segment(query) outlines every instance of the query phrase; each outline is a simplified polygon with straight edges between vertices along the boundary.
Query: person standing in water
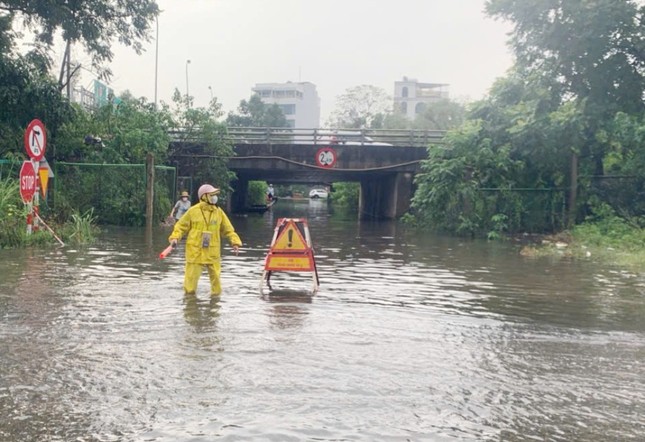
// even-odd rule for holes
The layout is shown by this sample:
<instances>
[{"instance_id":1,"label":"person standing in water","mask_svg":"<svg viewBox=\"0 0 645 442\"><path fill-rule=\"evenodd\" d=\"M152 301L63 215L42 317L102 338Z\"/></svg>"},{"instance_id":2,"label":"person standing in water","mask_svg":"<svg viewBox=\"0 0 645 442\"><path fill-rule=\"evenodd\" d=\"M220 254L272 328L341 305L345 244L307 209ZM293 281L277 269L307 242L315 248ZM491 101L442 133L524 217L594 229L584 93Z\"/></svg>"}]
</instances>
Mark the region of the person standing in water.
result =
<instances>
[{"instance_id":1,"label":"person standing in water","mask_svg":"<svg viewBox=\"0 0 645 442\"><path fill-rule=\"evenodd\" d=\"M186 236L186 258L184 281L184 289L186 294L195 294L200 276L203 268L207 268L211 286L211 296L217 296L221 294L220 276L221 272L221 237L225 237L231 245L236 256L242 243L229 219L222 209L217 205L220 189L216 188L209 184L203 184L198 191L199 203L191 207L177 222L169 238L170 245L175 246L182 237Z\"/></svg>"},{"instance_id":2,"label":"person standing in water","mask_svg":"<svg viewBox=\"0 0 645 442\"><path fill-rule=\"evenodd\" d=\"M186 213L191 206L191 203L189 199L189 195L187 191L183 191L180 196L180 199L176 203L171 211L169 216L174 218L176 222L182 217L184 213Z\"/></svg>"}]
</instances>

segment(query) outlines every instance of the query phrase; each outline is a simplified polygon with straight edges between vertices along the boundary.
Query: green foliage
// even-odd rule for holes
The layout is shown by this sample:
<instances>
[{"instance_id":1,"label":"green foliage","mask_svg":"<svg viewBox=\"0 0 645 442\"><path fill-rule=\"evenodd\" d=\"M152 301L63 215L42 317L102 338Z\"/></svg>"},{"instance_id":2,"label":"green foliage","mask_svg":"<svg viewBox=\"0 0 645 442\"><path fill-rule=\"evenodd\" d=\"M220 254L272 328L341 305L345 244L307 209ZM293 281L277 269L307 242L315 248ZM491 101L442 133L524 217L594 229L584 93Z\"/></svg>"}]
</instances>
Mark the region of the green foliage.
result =
<instances>
[{"instance_id":1,"label":"green foliage","mask_svg":"<svg viewBox=\"0 0 645 442\"><path fill-rule=\"evenodd\" d=\"M11 248L52 244L56 242L55 238L44 227L30 235L26 234L26 226L27 208L20 199L18 185L18 181L14 179L0 180L0 213L5 214L0 221L0 248ZM95 220L91 210L82 215L77 212L73 212L70 220L59 224L56 228L65 242L72 241L77 244L91 243L98 231L94 224Z\"/></svg>"},{"instance_id":2,"label":"green foliage","mask_svg":"<svg viewBox=\"0 0 645 442\"><path fill-rule=\"evenodd\" d=\"M257 205L266 204L266 195L267 183L263 181L249 181L248 185L247 196L247 201L248 205Z\"/></svg>"},{"instance_id":3,"label":"green foliage","mask_svg":"<svg viewBox=\"0 0 645 442\"><path fill-rule=\"evenodd\" d=\"M99 230L96 224L97 219L94 215L92 208L82 213L77 211L73 211L70 217L70 221L64 225L61 234L64 241L79 245L84 244L91 244L95 240Z\"/></svg>"},{"instance_id":4,"label":"green foliage","mask_svg":"<svg viewBox=\"0 0 645 442\"><path fill-rule=\"evenodd\" d=\"M27 213L25 207L20 198L18 181L10 178L8 179L0 180L0 213L4 214L0 222L0 248L7 248L16 247L24 243L26 232L26 217Z\"/></svg>"},{"instance_id":5,"label":"green foliage","mask_svg":"<svg viewBox=\"0 0 645 442\"><path fill-rule=\"evenodd\" d=\"M12 16L0 16L0 158L13 157L24 158L23 136L25 128L32 119L38 118L47 126L49 133L49 150L55 149L56 141L55 133L59 126L73 117L73 110L61 96L55 83L48 73L48 65L41 55L35 52L31 52L25 55L19 54L14 50L16 36L11 29L12 23Z\"/></svg>"},{"instance_id":6,"label":"green foliage","mask_svg":"<svg viewBox=\"0 0 645 442\"><path fill-rule=\"evenodd\" d=\"M155 155L155 163L165 162L169 141L168 129L171 125L171 116L167 107L157 111L154 104L142 99L136 99L128 94L123 94L118 104L110 103L90 112L77 108L76 118L61 127L58 136L59 145L56 154L59 161L122 164L129 163L144 163L148 153Z\"/></svg>"},{"instance_id":7,"label":"green foliage","mask_svg":"<svg viewBox=\"0 0 645 442\"><path fill-rule=\"evenodd\" d=\"M142 43L147 40L151 26L159 13L159 9L156 0L140 0L135 2L112 0L86 0L73 2L62 0L1 0L0 9L16 15L27 28L35 33L37 46L44 50L53 48L55 41L55 35L60 33L65 41L80 42L91 56L94 68L101 68L105 62L111 61L113 57L112 46L115 40L122 45L133 47L139 54L143 48ZM105 70L103 74L109 74L109 70Z\"/></svg>"},{"instance_id":8,"label":"green foliage","mask_svg":"<svg viewBox=\"0 0 645 442\"><path fill-rule=\"evenodd\" d=\"M55 207L58 220L63 221L70 218L76 212L85 212L92 210L97 221L102 224L137 226L143 226L145 222L146 192L146 173L144 164L103 165L76 163L60 163L56 168L57 174ZM162 171L157 168L155 172L155 214L155 221L161 221L170 211L174 180L166 175L170 172Z\"/></svg>"},{"instance_id":9,"label":"green foliage","mask_svg":"<svg viewBox=\"0 0 645 442\"><path fill-rule=\"evenodd\" d=\"M491 224L492 230L488 232L487 237L491 240L496 240L501 238L503 233L508 229L508 216L504 214L496 214L491 217Z\"/></svg>"},{"instance_id":10,"label":"green foliage","mask_svg":"<svg viewBox=\"0 0 645 442\"><path fill-rule=\"evenodd\" d=\"M561 209L562 192L550 191L559 176L551 171L529 170L530 159L535 153L525 147L526 140L523 134L519 143L505 132L497 135L495 124L501 117L494 115L499 109L491 104L479 103L479 110L486 108L489 119L469 120L460 127L447 133L444 145L431 146L428 150L428 160L422 163L422 172L416 176L417 190L411 204L420 224L462 235L481 235L493 232L493 236L499 236L502 231L514 232L523 231L550 231L562 226ZM542 192L521 190L545 188ZM495 145L493 139L506 142Z\"/></svg>"},{"instance_id":11,"label":"green foliage","mask_svg":"<svg viewBox=\"0 0 645 442\"><path fill-rule=\"evenodd\" d=\"M248 101L246 100L241 100L238 109L237 113L230 112L226 120L227 126L246 127L289 127L288 122L281 109L277 104L268 105L263 102L258 94L253 94Z\"/></svg>"},{"instance_id":12,"label":"green foliage","mask_svg":"<svg viewBox=\"0 0 645 442\"><path fill-rule=\"evenodd\" d=\"M193 178L199 183L209 183L223 190L222 199L226 198L226 194L231 191L229 183L235 178L234 174L227 169L228 158L233 156L232 145L226 141L226 125L217 120L223 115L220 104L214 98L207 108L194 108L192 97L182 95L176 89L173 98L173 106L171 110L170 129L177 133L177 140L185 147L199 139L199 144L192 153L199 152L199 157L189 158L189 163L183 163L183 166L190 167L194 172ZM176 148L171 147L170 157L177 152ZM179 165L182 159L177 157L172 160Z\"/></svg>"},{"instance_id":13,"label":"green foliage","mask_svg":"<svg viewBox=\"0 0 645 442\"><path fill-rule=\"evenodd\" d=\"M352 210L358 210L360 189L360 183L354 182L341 182L333 184L332 201L335 206L340 206Z\"/></svg>"},{"instance_id":14,"label":"green foliage","mask_svg":"<svg viewBox=\"0 0 645 442\"><path fill-rule=\"evenodd\" d=\"M643 51L643 22L645 14L645 5L635 0L564 0L527 2L519 0L487 0L486 9L491 16L507 19L515 25L511 40L517 59L518 65L533 71L545 71L562 86L563 91L579 99L588 99L584 112L612 115L619 110L631 113L642 111L644 105L642 100L645 83L643 77L645 58Z\"/></svg>"},{"instance_id":15,"label":"green foliage","mask_svg":"<svg viewBox=\"0 0 645 442\"><path fill-rule=\"evenodd\" d=\"M574 123L582 130L566 134L574 134L580 140L572 145L585 161L581 166L582 171L594 175L603 175L605 158L609 151L608 136L611 123L618 111L637 116L644 111L643 94L645 90L645 37L644 33L645 5L633 0L576 0L540 2L524 2L517 0L488 0L487 5L488 14L512 21L515 26L511 42L517 58L517 69L549 80L552 84L551 90L556 94L562 104L569 102L575 110Z\"/></svg>"}]
</instances>

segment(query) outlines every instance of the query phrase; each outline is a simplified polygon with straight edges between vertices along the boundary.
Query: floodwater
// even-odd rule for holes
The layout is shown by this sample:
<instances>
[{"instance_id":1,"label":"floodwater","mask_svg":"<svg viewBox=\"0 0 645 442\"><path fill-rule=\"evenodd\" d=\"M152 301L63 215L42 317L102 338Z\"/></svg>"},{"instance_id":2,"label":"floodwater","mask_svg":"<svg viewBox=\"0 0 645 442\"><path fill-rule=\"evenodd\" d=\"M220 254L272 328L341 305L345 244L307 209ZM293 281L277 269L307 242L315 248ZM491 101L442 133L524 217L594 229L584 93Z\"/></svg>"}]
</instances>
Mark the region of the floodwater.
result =
<instances>
[{"instance_id":1,"label":"floodwater","mask_svg":"<svg viewBox=\"0 0 645 442\"><path fill-rule=\"evenodd\" d=\"M224 250L222 297L211 301L205 273L196 297L183 296L183 249L160 261L157 256L166 245L168 230L106 229L98 243L87 248L0 251L0 441L636 441L645 439L645 277L588 262L520 257L516 244L480 242L421 234L393 222L360 222L330 213L324 201L293 203L282 199L268 214L231 218L246 245L238 257ZM279 216L308 218L322 286L317 294L311 295L311 275L275 274L272 293L259 294L263 259Z\"/></svg>"}]
</instances>

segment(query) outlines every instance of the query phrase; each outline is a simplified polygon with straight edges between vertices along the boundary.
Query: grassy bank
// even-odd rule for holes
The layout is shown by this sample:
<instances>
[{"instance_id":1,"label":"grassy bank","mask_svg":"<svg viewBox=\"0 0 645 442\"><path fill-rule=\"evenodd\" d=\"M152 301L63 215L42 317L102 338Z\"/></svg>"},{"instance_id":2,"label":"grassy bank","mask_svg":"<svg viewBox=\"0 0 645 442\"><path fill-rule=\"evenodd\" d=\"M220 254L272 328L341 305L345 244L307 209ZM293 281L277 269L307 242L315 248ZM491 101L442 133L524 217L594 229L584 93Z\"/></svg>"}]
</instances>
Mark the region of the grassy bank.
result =
<instances>
[{"instance_id":1,"label":"grassy bank","mask_svg":"<svg viewBox=\"0 0 645 442\"><path fill-rule=\"evenodd\" d=\"M611 216L603 219L590 221L577 226L569 231L558 234L541 238L539 242L523 247L521 253L526 256L561 256L570 258L590 260L639 272L645 272L645 229L639 226L637 220L628 220L615 216Z\"/></svg>"},{"instance_id":2,"label":"grassy bank","mask_svg":"<svg viewBox=\"0 0 645 442\"><path fill-rule=\"evenodd\" d=\"M0 248L14 248L53 244L58 244L56 238L42 225L40 230L30 235L26 234L26 225L27 209L20 197L17 180L1 180L0 185L0 211L3 215L0 219ZM92 211L84 213L72 212L70 219L60 222L52 222L45 220L55 233L63 242L77 245L91 243L96 237L99 231L95 221Z\"/></svg>"}]
</instances>

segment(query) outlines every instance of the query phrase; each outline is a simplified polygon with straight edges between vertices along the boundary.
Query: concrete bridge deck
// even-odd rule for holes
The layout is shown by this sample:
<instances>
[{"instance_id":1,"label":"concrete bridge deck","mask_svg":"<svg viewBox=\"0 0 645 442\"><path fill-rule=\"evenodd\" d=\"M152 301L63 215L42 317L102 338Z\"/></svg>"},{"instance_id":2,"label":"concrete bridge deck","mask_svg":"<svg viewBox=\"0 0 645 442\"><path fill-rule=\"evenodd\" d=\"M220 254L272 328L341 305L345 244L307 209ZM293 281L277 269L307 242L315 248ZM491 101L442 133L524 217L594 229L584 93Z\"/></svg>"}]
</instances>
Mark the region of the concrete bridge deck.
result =
<instances>
[{"instance_id":1,"label":"concrete bridge deck","mask_svg":"<svg viewBox=\"0 0 645 442\"><path fill-rule=\"evenodd\" d=\"M245 199L249 181L258 180L279 183L331 184L335 182L359 182L361 187L360 204L361 216L365 218L396 218L408 211L413 191L413 176L420 171L420 162L427 158L427 146L434 143L441 143L444 133L440 131L351 130L262 128L230 128L225 139L234 145L235 156L229 158L228 167L239 176L233 185L235 191L231 202L233 211L242 209L246 203ZM199 140L175 141L175 159L203 157Z\"/></svg>"}]
</instances>

